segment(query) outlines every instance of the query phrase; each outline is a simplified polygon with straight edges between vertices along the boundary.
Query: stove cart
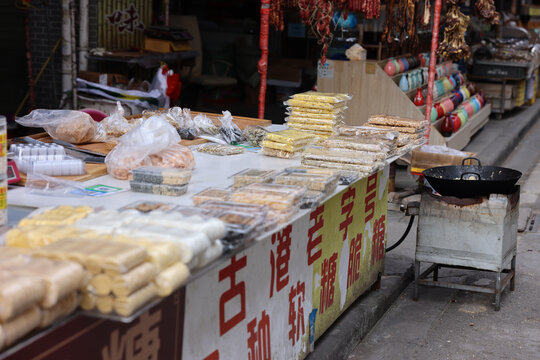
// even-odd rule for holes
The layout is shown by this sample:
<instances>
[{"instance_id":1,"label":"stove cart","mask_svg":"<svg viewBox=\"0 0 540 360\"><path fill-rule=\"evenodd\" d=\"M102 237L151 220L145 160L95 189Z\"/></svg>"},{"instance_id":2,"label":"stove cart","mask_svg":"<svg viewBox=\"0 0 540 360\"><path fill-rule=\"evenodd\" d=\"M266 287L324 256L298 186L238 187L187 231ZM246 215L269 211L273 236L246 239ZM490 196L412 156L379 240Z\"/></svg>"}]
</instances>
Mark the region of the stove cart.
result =
<instances>
[{"instance_id":1,"label":"stove cart","mask_svg":"<svg viewBox=\"0 0 540 360\"><path fill-rule=\"evenodd\" d=\"M508 195L500 194L467 198L460 198L449 196L437 196L425 191L421 197L415 258L415 279L414 300L418 298L418 285L441 287L495 294L495 310L499 311L501 294L509 283L509 291L514 291L516 258L517 224L519 205L519 186L515 186L515 190ZM446 282L438 280L438 270L443 267L471 269L496 272L495 288ZM433 264L420 273L421 262L429 262ZM433 272L433 280L428 280L427 276Z\"/></svg>"}]
</instances>

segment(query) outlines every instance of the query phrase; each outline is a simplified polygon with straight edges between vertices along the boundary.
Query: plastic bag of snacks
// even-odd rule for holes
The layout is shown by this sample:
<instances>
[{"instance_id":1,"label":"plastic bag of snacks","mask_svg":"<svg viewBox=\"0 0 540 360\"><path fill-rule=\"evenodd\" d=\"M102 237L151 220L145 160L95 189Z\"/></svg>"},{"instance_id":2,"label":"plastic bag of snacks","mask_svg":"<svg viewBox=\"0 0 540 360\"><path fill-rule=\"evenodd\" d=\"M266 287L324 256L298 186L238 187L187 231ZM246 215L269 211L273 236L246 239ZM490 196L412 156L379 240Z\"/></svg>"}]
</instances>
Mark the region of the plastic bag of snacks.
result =
<instances>
[{"instance_id":1,"label":"plastic bag of snacks","mask_svg":"<svg viewBox=\"0 0 540 360\"><path fill-rule=\"evenodd\" d=\"M42 127L54 139L68 142L74 144L78 144L92 142L103 142L107 136L106 132L101 124L94 121L91 116L81 111L67 110L58 110L36 109L26 116L16 119L16 122L27 127Z\"/></svg>"},{"instance_id":2,"label":"plastic bag of snacks","mask_svg":"<svg viewBox=\"0 0 540 360\"><path fill-rule=\"evenodd\" d=\"M241 142L243 138L241 129L233 122L233 117L229 111L223 111L223 117L220 117L219 119L222 125L220 129L220 132L223 138L227 143L232 144L236 143Z\"/></svg>"},{"instance_id":3,"label":"plastic bag of snacks","mask_svg":"<svg viewBox=\"0 0 540 360\"><path fill-rule=\"evenodd\" d=\"M182 112L183 113L182 120L183 120L180 125L178 132L181 138L187 140L192 140L199 135L199 132L192 118L191 119L191 114L190 109L184 108Z\"/></svg>"},{"instance_id":4,"label":"plastic bag of snacks","mask_svg":"<svg viewBox=\"0 0 540 360\"><path fill-rule=\"evenodd\" d=\"M262 142L266 136L267 132L267 130L260 126L247 126L243 131L243 135L244 137L250 145L256 147L260 147Z\"/></svg>"},{"instance_id":5,"label":"plastic bag of snacks","mask_svg":"<svg viewBox=\"0 0 540 360\"><path fill-rule=\"evenodd\" d=\"M306 91L308 92L300 93L296 94L291 97L292 99L313 102L320 103L324 103L339 104L348 101L352 97L346 94L336 93L326 93L311 91Z\"/></svg>"},{"instance_id":6,"label":"plastic bag of snacks","mask_svg":"<svg viewBox=\"0 0 540 360\"><path fill-rule=\"evenodd\" d=\"M179 145L180 137L174 128L167 122L163 116L152 116L134 129L120 138L119 144L107 155L105 161L109 173L113 176L120 179L127 179L131 176L130 171L135 168L142 166L155 166L181 168L186 168L190 169L194 167L194 162L193 155L189 148Z\"/></svg>"},{"instance_id":7,"label":"plastic bag of snacks","mask_svg":"<svg viewBox=\"0 0 540 360\"><path fill-rule=\"evenodd\" d=\"M197 114L193 119L195 126L201 134L202 133L214 136L219 134L219 129L213 122L213 121L204 114Z\"/></svg>"},{"instance_id":8,"label":"plastic bag of snacks","mask_svg":"<svg viewBox=\"0 0 540 360\"><path fill-rule=\"evenodd\" d=\"M129 123L127 119L124 116L124 110L120 102L118 100L116 110L107 117L100 122L106 132L108 137L114 138L119 137L123 135L132 129L136 124L134 123Z\"/></svg>"}]
</instances>

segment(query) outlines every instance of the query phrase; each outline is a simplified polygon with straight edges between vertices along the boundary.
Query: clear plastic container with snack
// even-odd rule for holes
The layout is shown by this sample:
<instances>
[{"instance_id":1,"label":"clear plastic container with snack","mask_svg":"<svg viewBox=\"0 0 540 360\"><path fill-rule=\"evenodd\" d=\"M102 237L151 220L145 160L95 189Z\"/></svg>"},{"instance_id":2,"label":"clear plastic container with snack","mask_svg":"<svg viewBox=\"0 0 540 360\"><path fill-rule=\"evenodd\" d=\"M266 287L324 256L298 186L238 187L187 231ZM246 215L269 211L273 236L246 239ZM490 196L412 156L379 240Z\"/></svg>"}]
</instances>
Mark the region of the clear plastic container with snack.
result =
<instances>
[{"instance_id":1,"label":"clear plastic container with snack","mask_svg":"<svg viewBox=\"0 0 540 360\"><path fill-rule=\"evenodd\" d=\"M314 174L314 173L309 174L295 173L283 173L276 176L275 181L276 184L304 186L309 190L320 191L328 194L334 191L338 184L339 180L339 176L335 175Z\"/></svg>"},{"instance_id":2,"label":"clear plastic container with snack","mask_svg":"<svg viewBox=\"0 0 540 360\"><path fill-rule=\"evenodd\" d=\"M139 167L132 170L133 180L137 182L170 185L184 185L189 183L192 175L192 170L175 168L168 168L149 166L142 166L144 167Z\"/></svg>"},{"instance_id":3,"label":"clear plastic container with snack","mask_svg":"<svg viewBox=\"0 0 540 360\"><path fill-rule=\"evenodd\" d=\"M195 205L198 205L205 202L213 200L218 200L225 201L229 199L231 194L230 190L221 188L209 187L194 195L193 194L192 200Z\"/></svg>"},{"instance_id":4,"label":"clear plastic container with snack","mask_svg":"<svg viewBox=\"0 0 540 360\"><path fill-rule=\"evenodd\" d=\"M272 182L273 178L276 173L274 170L260 169L245 169L239 173L234 176L234 186L237 187L245 186L254 183L265 183Z\"/></svg>"},{"instance_id":5,"label":"clear plastic container with snack","mask_svg":"<svg viewBox=\"0 0 540 360\"><path fill-rule=\"evenodd\" d=\"M265 205L269 206L271 209L281 211L289 209L295 206L306 191L306 188L302 186L270 184L251 184L233 192L231 198L232 201L244 203L249 203Z\"/></svg>"}]
</instances>

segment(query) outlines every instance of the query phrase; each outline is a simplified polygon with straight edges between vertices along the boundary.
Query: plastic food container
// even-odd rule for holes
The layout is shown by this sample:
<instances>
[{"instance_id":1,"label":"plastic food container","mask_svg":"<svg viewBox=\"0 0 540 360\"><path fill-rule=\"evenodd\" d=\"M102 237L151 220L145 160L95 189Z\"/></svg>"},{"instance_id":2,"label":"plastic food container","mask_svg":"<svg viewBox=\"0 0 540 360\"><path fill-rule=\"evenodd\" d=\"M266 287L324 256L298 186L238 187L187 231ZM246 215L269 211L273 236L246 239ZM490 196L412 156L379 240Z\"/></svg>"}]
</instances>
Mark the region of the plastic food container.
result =
<instances>
[{"instance_id":1,"label":"plastic food container","mask_svg":"<svg viewBox=\"0 0 540 360\"><path fill-rule=\"evenodd\" d=\"M245 213L234 211L223 211L216 217L225 223L228 231L227 240L234 238L242 237L246 237L248 235L264 221L263 217L253 214Z\"/></svg>"},{"instance_id":2,"label":"plastic food container","mask_svg":"<svg viewBox=\"0 0 540 360\"><path fill-rule=\"evenodd\" d=\"M195 205L198 205L207 201L215 200L219 200L224 201L229 199L230 195L230 191L226 189L214 188L208 188L196 194L192 198L192 200Z\"/></svg>"},{"instance_id":3,"label":"plastic food container","mask_svg":"<svg viewBox=\"0 0 540 360\"><path fill-rule=\"evenodd\" d=\"M199 207L204 209L208 211L213 217L225 211L230 211L243 213L254 214L259 216L265 218L269 210L268 206L253 204L238 203L227 201L209 201L202 203Z\"/></svg>"},{"instance_id":4,"label":"plastic food container","mask_svg":"<svg viewBox=\"0 0 540 360\"><path fill-rule=\"evenodd\" d=\"M295 173L290 174L288 173L284 173L276 176L275 181L276 184L292 185L305 186L309 190L319 191L328 194L334 191L338 185L339 177L335 175L314 174L314 173L309 174Z\"/></svg>"},{"instance_id":5,"label":"plastic food container","mask_svg":"<svg viewBox=\"0 0 540 360\"><path fill-rule=\"evenodd\" d=\"M311 209L316 207L320 205L323 201L326 196L326 194L320 191L318 191L308 190L304 195L302 199L301 198L301 203L300 208L303 209Z\"/></svg>"},{"instance_id":6,"label":"plastic food container","mask_svg":"<svg viewBox=\"0 0 540 360\"><path fill-rule=\"evenodd\" d=\"M289 185L263 184L252 184L237 190L231 195L231 200L236 202L257 204L266 205L274 210L283 211L294 207L299 201L305 192L306 191L305 187Z\"/></svg>"},{"instance_id":7,"label":"plastic food container","mask_svg":"<svg viewBox=\"0 0 540 360\"><path fill-rule=\"evenodd\" d=\"M245 186L254 183L267 183L272 181L274 176L276 172L272 170L256 169L246 169L234 176L234 186L237 187Z\"/></svg>"},{"instance_id":8,"label":"plastic food container","mask_svg":"<svg viewBox=\"0 0 540 360\"><path fill-rule=\"evenodd\" d=\"M130 183L131 190L135 192L147 193L151 194L169 196L181 196L187 192L187 185L181 185L177 186L173 185L155 184L143 183L132 180Z\"/></svg>"},{"instance_id":9,"label":"plastic food container","mask_svg":"<svg viewBox=\"0 0 540 360\"><path fill-rule=\"evenodd\" d=\"M139 182L155 184L174 185L184 185L190 182L192 174L192 170L173 168L165 168L149 166L144 166L132 170L133 178L134 181Z\"/></svg>"},{"instance_id":10,"label":"plastic food container","mask_svg":"<svg viewBox=\"0 0 540 360\"><path fill-rule=\"evenodd\" d=\"M121 210L137 210L143 213L148 213L154 211L158 211L167 212L172 210L177 206L174 204L161 202L147 201L138 201L133 203L132 203L121 208Z\"/></svg>"},{"instance_id":11,"label":"plastic food container","mask_svg":"<svg viewBox=\"0 0 540 360\"><path fill-rule=\"evenodd\" d=\"M296 205L287 209L288 210L270 210L267 216L267 219L272 222L276 222L278 224L284 224L290 222L293 216L299 211L301 203L298 204L300 205Z\"/></svg>"}]
</instances>

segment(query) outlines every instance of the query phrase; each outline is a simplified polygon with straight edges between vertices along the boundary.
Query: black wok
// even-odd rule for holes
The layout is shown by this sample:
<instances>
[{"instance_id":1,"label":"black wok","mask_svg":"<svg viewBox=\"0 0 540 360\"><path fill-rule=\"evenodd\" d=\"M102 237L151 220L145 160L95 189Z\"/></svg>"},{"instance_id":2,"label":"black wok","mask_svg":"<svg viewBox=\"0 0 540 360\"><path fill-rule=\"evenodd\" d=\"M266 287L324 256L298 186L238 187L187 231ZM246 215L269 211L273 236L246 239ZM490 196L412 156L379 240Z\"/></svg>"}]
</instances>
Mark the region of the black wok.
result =
<instances>
[{"instance_id":1,"label":"black wok","mask_svg":"<svg viewBox=\"0 0 540 360\"><path fill-rule=\"evenodd\" d=\"M462 165L467 160L473 160L477 161L478 165L444 166L436 167L424 170L422 173L431 186L440 194L444 196L453 196L463 198L481 196L486 196L492 193L505 194L511 193L515 190L514 186L523 174L519 171L507 168L491 166L482 166L480 162L477 158L467 158L463 160Z\"/></svg>"}]
</instances>

